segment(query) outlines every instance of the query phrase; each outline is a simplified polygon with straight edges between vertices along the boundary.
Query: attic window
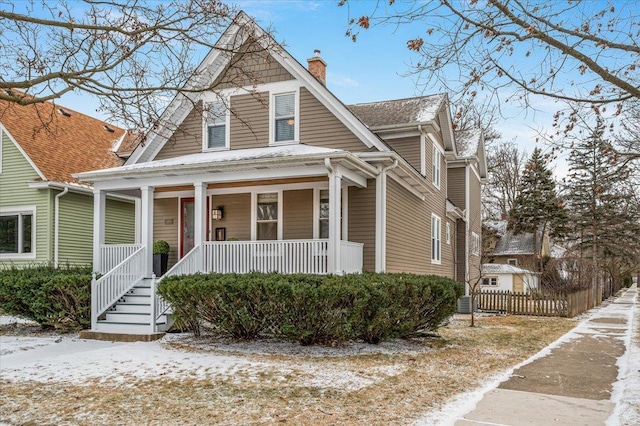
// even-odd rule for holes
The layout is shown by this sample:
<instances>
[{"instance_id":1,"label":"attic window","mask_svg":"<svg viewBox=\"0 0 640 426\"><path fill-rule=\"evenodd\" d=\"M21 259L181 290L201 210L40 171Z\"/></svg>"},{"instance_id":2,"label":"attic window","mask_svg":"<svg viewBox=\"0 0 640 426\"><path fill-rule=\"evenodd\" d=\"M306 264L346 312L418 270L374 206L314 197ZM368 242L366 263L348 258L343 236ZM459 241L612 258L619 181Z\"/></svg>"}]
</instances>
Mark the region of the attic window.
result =
<instances>
[{"instance_id":1,"label":"attic window","mask_svg":"<svg viewBox=\"0 0 640 426\"><path fill-rule=\"evenodd\" d=\"M107 131L114 134L115 130L107 125L104 125L103 128Z\"/></svg>"},{"instance_id":2,"label":"attic window","mask_svg":"<svg viewBox=\"0 0 640 426\"><path fill-rule=\"evenodd\" d=\"M70 113L64 109L63 108L59 108L58 111L61 115L68 117L72 116L71 115L71 113Z\"/></svg>"}]
</instances>

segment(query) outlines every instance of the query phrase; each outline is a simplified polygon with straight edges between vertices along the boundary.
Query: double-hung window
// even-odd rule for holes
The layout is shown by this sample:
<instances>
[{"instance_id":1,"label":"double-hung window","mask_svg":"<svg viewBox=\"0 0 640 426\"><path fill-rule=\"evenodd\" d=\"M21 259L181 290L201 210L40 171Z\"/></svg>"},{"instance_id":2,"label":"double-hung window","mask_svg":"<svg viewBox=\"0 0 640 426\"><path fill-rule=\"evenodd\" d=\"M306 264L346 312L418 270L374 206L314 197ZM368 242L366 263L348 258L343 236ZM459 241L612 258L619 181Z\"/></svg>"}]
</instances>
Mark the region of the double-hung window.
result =
<instances>
[{"instance_id":1,"label":"double-hung window","mask_svg":"<svg viewBox=\"0 0 640 426\"><path fill-rule=\"evenodd\" d=\"M478 234L474 232L472 232L471 251L473 255L479 255L480 251L480 238Z\"/></svg>"},{"instance_id":2,"label":"double-hung window","mask_svg":"<svg viewBox=\"0 0 640 426\"><path fill-rule=\"evenodd\" d=\"M440 188L441 174L440 169L441 159L441 155L440 151L436 145L434 144L432 148L433 155L432 156L432 181L434 185L438 188Z\"/></svg>"},{"instance_id":3,"label":"double-hung window","mask_svg":"<svg viewBox=\"0 0 640 426\"><path fill-rule=\"evenodd\" d=\"M498 281L497 277L486 277L482 279L482 285L485 286L497 286L497 281Z\"/></svg>"},{"instance_id":4,"label":"double-hung window","mask_svg":"<svg viewBox=\"0 0 640 426\"><path fill-rule=\"evenodd\" d=\"M224 149L228 147L227 140L227 114L225 105L220 102L216 103L211 103L207 105L206 114L206 143L205 148L211 150Z\"/></svg>"},{"instance_id":5,"label":"double-hung window","mask_svg":"<svg viewBox=\"0 0 640 426\"><path fill-rule=\"evenodd\" d=\"M432 263L441 263L441 218L435 215L432 215L431 222L431 259Z\"/></svg>"},{"instance_id":6,"label":"double-hung window","mask_svg":"<svg viewBox=\"0 0 640 426\"><path fill-rule=\"evenodd\" d=\"M257 213L256 217L257 221L257 240L278 240L278 193L264 193L262 194L257 194Z\"/></svg>"},{"instance_id":7,"label":"double-hung window","mask_svg":"<svg viewBox=\"0 0 640 426\"><path fill-rule=\"evenodd\" d=\"M320 190L320 198L319 202L320 206L319 219L319 237L325 239L329 237L329 190Z\"/></svg>"},{"instance_id":8,"label":"double-hung window","mask_svg":"<svg viewBox=\"0 0 640 426\"><path fill-rule=\"evenodd\" d=\"M15 257L25 257L29 258L35 256L35 233L33 228L34 224L34 211L30 209L26 209L23 211L8 211L0 212L0 257L8 258Z\"/></svg>"},{"instance_id":9,"label":"double-hung window","mask_svg":"<svg viewBox=\"0 0 640 426\"><path fill-rule=\"evenodd\" d=\"M295 142L296 138L296 92L290 92L292 93L277 94L273 96L274 109L273 116L273 142L276 143Z\"/></svg>"}]
</instances>

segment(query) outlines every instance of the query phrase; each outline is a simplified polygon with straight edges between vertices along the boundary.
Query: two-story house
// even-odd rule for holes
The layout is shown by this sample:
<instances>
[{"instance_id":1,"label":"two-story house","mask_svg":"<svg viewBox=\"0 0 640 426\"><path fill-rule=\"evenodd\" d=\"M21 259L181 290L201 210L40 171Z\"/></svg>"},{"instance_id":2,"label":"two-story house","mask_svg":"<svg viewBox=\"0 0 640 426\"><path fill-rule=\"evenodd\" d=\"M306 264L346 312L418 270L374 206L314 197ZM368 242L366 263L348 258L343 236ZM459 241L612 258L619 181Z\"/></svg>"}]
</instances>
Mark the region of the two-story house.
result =
<instances>
[{"instance_id":1,"label":"two-story house","mask_svg":"<svg viewBox=\"0 0 640 426\"><path fill-rule=\"evenodd\" d=\"M278 271L284 273L340 274L367 271L436 274L466 282L479 261L480 185L486 171L482 137L478 133L463 153L458 150L446 94L346 106L326 88L326 64L317 52L305 68L284 49L271 43L251 48L269 37L242 12L202 63L192 87L216 88L178 96L167 109L161 125L148 135L146 143L135 150L124 166L78 174L79 179L94 185L94 270L106 274L95 283L93 330L126 333L154 332L166 327L163 302L155 300L150 248L155 240L164 239L172 246L169 275L200 272ZM127 258L117 258L118 246L105 243L104 198L112 194L125 194L140 198L141 239L138 250ZM137 324L124 324L112 310L124 293L149 285L152 299ZM111 264L121 262L119 268L109 270L100 259L112 259ZM227 79L231 64L245 72ZM230 51L253 52L240 57L224 54Z\"/></svg>"}]
</instances>

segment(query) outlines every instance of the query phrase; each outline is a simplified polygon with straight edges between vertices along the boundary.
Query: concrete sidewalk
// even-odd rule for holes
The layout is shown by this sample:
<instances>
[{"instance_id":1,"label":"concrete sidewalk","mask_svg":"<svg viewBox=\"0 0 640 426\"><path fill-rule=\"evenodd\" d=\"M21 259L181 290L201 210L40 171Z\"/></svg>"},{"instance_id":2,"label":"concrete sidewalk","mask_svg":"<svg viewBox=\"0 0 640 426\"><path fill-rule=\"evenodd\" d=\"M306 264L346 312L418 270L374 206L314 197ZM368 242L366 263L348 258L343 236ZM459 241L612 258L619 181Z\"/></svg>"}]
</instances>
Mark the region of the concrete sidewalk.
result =
<instances>
[{"instance_id":1,"label":"concrete sidewalk","mask_svg":"<svg viewBox=\"0 0 640 426\"><path fill-rule=\"evenodd\" d=\"M545 356L539 357L515 370L509 378L485 394L473 410L456 419L455 426L498 425L523 426L560 425L602 425L606 423L613 425L626 423L612 416L621 395L613 397L614 383L619 389L619 365L626 366L626 362L618 362L627 352L637 308L637 288L635 284L623 294L591 314L588 318L554 344Z\"/></svg>"}]
</instances>

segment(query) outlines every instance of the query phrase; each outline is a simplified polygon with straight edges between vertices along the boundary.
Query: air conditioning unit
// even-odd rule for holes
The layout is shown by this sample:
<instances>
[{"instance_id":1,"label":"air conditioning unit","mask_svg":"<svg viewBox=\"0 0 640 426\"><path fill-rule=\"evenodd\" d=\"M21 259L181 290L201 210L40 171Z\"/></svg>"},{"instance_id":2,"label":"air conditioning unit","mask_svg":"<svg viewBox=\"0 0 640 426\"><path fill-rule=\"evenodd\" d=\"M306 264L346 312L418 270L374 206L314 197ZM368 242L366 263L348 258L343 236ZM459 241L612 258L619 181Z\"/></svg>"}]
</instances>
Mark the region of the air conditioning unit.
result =
<instances>
[{"instance_id":1,"label":"air conditioning unit","mask_svg":"<svg viewBox=\"0 0 640 426\"><path fill-rule=\"evenodd\" d=\"M457 304L457 311L458 313L469 314L471 313L471 300L472 300L471 296L463 296L458 299ZM477 299L476 297L475 302L474 311L477 312Z\"/></svg>"}]
</instances>

